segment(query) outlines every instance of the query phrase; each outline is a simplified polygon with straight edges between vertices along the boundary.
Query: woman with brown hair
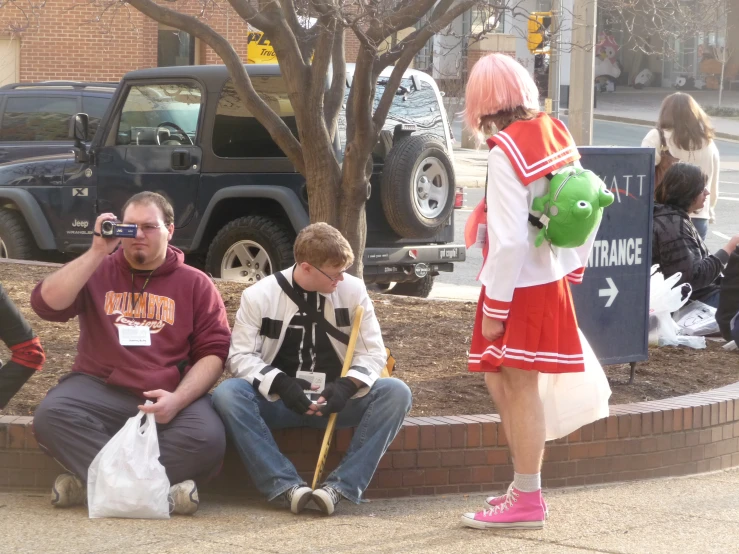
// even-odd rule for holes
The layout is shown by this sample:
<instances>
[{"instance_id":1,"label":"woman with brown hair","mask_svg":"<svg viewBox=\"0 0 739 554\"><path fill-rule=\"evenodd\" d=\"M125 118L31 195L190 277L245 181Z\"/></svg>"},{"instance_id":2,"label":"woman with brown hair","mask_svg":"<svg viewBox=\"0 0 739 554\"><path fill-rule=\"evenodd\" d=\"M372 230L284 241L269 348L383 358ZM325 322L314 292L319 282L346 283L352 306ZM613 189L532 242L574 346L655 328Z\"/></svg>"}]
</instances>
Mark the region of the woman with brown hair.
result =
<instances>
[{"instance_id":1,"label":"woman with brown hair","mask_svg":"<svg viewBox=\"0 0 739 554\"><path fill-rule=\"evenodd\" d=\"M683 162L687 162L698 166L707 177L706 187L710 196L703 207L689 214L691 219L701 238L706 239L709 223L715 223L715 208L718 198L719 173L720 169L719 152L713 140L714 132L707 115L693 97L686 93L678 92L666 97L662 104L656 128L651 130L642 141L642 146L654 148L656 152L655 164L660 165L662 149L666 149L674 157Z\"/></svg>"}]
</instances>

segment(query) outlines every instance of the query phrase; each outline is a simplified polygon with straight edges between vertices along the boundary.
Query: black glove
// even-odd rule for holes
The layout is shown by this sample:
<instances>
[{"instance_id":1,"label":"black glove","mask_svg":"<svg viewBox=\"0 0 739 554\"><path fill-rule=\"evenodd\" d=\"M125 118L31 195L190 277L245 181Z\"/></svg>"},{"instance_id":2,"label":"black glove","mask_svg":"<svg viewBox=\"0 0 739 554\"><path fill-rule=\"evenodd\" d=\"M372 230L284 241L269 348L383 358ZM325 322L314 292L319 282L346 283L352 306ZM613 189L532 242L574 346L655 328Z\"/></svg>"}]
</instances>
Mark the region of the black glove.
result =
<instances>
[{"instance_id":1,"label":"black glove","mask_svg":"<svg viewBox=\"0 0 739 554\"><path fill-rule=\"evenodd\" d=\"M359 388L349 377L341 377L325 386L324 390L322 391L321 396L327 401L325 405L319 406L319 411L322 415L326 415L342 411L345 407L348 400L357 393Z\"/></svg>"},{"instance_id":2,"label":"black glove","mask_svg":"<svg viewBox=\"0 0 739 554\"><path fill-rule=\"evenodd\" d=\"M305 390L311 389L311 382L303 379L293 378L284 373L279 373L274 379L271 385L269 394L278 394L285 405L292 410L300 415L304 415L308 410L311 405L311 401L306 397Z\"/></svg>"}]
</instances>

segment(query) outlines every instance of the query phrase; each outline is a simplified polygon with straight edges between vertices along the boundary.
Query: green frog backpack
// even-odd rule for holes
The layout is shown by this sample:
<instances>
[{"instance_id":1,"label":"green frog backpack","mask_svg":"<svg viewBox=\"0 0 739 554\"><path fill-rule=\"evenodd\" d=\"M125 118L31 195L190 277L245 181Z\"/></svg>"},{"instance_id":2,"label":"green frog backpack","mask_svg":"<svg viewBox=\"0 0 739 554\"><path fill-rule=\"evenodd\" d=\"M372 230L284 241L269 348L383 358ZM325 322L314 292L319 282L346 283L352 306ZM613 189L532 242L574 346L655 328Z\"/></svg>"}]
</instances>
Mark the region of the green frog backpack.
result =
<instances>
[{"instance_id":1,"label":"green frog backpack","mask_svg":"<svg viewBox=\"0 0 739 554\"><path fill-rule=\"evenodd\" d=\"M584 245L589 237L599 226L604 208L612 204L615 196L606 187L605 183L591 171L572 166L564 168L557 173L547 175L550 181L550 187L547 195L534 199L532 210L543 213L539 217L529 214L529 222L540 229L535 241L535 246L540 246L545 240L555 246L563 248L574 248Z\"/></svg>"}]
</instances>

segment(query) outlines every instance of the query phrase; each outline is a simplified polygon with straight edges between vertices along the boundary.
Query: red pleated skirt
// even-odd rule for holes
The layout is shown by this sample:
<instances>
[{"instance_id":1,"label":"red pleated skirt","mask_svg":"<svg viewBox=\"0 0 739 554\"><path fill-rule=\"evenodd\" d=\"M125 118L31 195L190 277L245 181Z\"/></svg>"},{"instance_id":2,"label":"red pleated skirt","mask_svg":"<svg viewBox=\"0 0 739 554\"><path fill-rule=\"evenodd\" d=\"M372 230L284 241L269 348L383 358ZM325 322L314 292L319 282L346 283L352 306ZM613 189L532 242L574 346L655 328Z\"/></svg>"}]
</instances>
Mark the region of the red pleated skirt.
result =
<instances>
[{"instance_id":1,"label":"red pleated skirt","mask_svg":"<svg viewBox=\"0 0 739 554\"><path fill-rule=\"evenodd\" d=\"M547 373L571 373L584 371L584 362L574 307L568 281L564 278L555 282L534 286L515 289L503 336L491 343L482 336L483 301L486 290L483 286L478 304L468 364L469 370L473 372L499 372L501 366Z\"/></svg>"}]
</instances>

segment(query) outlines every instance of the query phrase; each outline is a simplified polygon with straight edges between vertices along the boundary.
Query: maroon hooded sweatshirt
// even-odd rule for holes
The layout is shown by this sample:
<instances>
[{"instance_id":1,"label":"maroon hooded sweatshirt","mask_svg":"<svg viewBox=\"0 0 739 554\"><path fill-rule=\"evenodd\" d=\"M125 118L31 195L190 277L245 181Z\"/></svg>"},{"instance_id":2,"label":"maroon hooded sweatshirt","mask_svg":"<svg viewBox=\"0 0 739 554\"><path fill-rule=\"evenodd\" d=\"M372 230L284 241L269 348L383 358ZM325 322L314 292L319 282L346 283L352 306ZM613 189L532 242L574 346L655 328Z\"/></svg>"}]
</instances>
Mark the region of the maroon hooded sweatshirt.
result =
<instances>
[{"instance_id":1,"label":"maroon hooded sweatshirt","mask_svg":"<svg viewBox=\"0 0 739 554\"><path fill-rule=\"evenodd\" d=\"M42 299L40 282L31 295L31 305L39 317L48 321L66 322L78 315L80 332L77 355L71 370L102 378L107 384L124 388L143 398L143 392L158 389L173 392L192 365L205 356L215 355L225 362L230 346L230 332L224 303L210 278L200 271L185 265L183 252L169 245L165 262L152 273L144 289L149 272L133 272L121 249L106 258L84 286L71 306L64 310L54 310ZM151 346L121 346L117 326L143 326L151 328Z\"/></svg>"}]
</instances>

